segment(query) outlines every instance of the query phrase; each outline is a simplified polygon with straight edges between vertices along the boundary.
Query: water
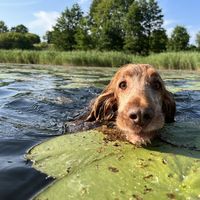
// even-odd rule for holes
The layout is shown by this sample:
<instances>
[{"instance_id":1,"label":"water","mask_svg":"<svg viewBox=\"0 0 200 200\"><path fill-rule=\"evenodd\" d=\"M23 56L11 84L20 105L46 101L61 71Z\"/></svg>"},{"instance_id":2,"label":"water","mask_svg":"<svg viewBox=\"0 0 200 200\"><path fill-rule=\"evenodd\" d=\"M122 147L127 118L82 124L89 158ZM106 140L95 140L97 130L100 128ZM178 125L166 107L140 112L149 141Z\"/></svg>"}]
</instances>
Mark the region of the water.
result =
<instances>
[{"instance_id":1,"label":"water","mask_svg":"<svg viewBox=\"0 0 200 200\"><path fill-rule=\"evenodd\" d=\"M88 106L90 100L98 94L101 90L109 81L116 69L106 68L82 67L40 66L28 65L30 66L14 65L2 65L0 67L0 199L5 200L19 199L21 200L29 198L52 180L39 172L30 167L32 165L25 160L24 155L28 149L34 145L51 137L62 134L63 123L67 120L73 119ZM174 92L177 104L177 110L176 121L181 122L200 119L200 72L176 71L160 71L161 75L164 79L169 90Z\"/></svg>"}]
</instances>

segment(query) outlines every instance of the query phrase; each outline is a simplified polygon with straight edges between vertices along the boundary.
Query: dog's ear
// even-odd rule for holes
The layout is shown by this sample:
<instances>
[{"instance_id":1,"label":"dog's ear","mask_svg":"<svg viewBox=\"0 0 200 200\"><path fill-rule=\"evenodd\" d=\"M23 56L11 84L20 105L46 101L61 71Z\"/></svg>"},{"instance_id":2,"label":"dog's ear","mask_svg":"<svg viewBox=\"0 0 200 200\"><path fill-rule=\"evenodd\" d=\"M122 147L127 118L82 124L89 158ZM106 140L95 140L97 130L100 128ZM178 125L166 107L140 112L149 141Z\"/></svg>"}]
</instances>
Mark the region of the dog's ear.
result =
<instances>
[{"instance_id":1,"label":"dog's ear","mask_svg":"<svg viewBox=\"0 0 200 200\"><path fill-rule=\"evenodd\" d=\"M115 97L114 92L109 88L109 84L104 91L95 99L91 107L91 111L90 111L89 115L86 120L89 121L97 121L106 120L104 121L112 120L115 118L117 110L117 101Z\"/></svg>"},{"instance_id":2,"label":"dog's ear","mask_svg":"<svg viewBox=\"0 0 200 200\"><path fill-rule=\"evenodd\" d=\"M163 96L162 107L163 112L165 117L165 122L170 123L170 122L174 122L175 121L174 119L176 111L176 104L172 93L171 93L165 89Z\"/></svg>"}]
</instances>

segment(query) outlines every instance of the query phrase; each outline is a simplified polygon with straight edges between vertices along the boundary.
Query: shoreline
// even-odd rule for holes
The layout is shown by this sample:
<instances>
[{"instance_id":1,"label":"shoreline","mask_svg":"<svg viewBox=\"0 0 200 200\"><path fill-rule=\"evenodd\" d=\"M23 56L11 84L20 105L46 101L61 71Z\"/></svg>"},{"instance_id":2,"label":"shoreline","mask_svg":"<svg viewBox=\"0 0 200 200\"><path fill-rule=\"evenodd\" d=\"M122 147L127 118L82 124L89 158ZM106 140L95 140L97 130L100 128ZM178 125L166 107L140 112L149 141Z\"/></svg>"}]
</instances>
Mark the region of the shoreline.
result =
<instances>
[{"instance_id":1,"label":"shoreline","mask_svg":"<svg viewBox=\"0 0 200 200\"><path fill-rule=\"evenodd\" d=\"M153 65L156 69L171 70L200 70L200 52L168 52L156 54L151 54L147 56L141 56L130 54L126 54L123 52L116 52L108 51L110 52L90 51L66 51L68 52L54 51L18 50L0 50L0 63L3 64L37 65L56 66L74 66L101 67L119 67L124 64L131 63L147 63Z\"/></svg>"}]
</instances>

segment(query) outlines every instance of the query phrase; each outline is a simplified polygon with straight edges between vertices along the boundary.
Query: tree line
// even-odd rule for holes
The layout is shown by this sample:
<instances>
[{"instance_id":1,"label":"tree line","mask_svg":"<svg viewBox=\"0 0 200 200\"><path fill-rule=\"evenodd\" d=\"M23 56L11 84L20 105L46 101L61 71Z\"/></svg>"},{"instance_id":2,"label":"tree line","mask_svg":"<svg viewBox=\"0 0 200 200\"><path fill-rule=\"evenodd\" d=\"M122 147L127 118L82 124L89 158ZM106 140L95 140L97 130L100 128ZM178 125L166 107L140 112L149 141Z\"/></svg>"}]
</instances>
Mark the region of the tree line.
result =
<instances>
[{"instance_id":1,"label":"tree line","mask_svg":"<svg viewBox=\"0 0 200 200\"><path fill-rule=\"evenodd\" d=\"M167 50L171 51L194 50L198 48L200 49L200 33L197 34L197 47L193 45L189 45L190 36L185 27L181 26L176 26L173 31L170 37L167 36L166 31L163 26L163 16L162 11L156 0L93 0L92 4L91 4L89 13L85 15L78 4L74 4L71 9L67 8L63 11L57 21L57 22L52 31L48 31L46 35L47 42L54 44L57 49L64 50L87 50L91 49L104 50L125 51L136 54L141 54L145 55L151 52L159 53Z\"/></svg>"},{"instance_id":2,"label":"tree line","mask_svg":"<svg viewBox=\"0 0 200 200\"><path fill-rule=\"evenodd\" d=\"M197 46L189 45L190 36L186 28L182 26L176 26L173 31L170 37L167 36L166 31L163 26L163 13L156 0L93 0L90 7L88 14L85 14L77 3L70 8L65 9L57 20L51 31L48 31L44 37L45 41L56 49L65 51L80 50L89 50L93 49L103 51L123 51L135 54L146 55L153 52L156 53L167 51L200 50L200 31L196 37L196 42ZM0 47L13 48L10 38L16 37L20 38L22 36L27 39L30 35L27 28L21 25L11 28L9 32L0 22ZM4 42L4 40L9 40L8 42ZM33 42L39 43L39 40ZM5 44L10 44L10 46L6 46ZM33 46L33 43L28 47Z\"/></svg>"},{"instance_id":3,"label":"tree line","mask_svg":"<svg viewBox=\"0 0 200 200\"><path fill-rule=\"evenodd\" d=\"M40 38L38 35L31 33L29 33L29 31L27 27L21 24L11 28L10 31L4 21L0 21L0 49L32 49L34 48L34 44L36 44L40 43Z\"/></svg>"}]
</instances>

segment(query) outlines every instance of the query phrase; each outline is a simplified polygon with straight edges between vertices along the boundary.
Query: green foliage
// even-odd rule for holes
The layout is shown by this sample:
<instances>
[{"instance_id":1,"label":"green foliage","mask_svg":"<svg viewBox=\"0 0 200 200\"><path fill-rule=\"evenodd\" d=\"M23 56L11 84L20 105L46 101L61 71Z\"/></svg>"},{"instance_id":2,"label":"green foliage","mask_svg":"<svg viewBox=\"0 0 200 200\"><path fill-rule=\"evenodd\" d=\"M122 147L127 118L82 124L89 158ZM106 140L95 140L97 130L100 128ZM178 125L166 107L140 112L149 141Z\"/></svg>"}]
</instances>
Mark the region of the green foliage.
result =
<instances>
[{"instance_id":1,"label":"green foliage","mask_svg":"<svg viewBox=\"0 0 200 200\"><path fill-rule=\"evenodd\" d=\"M52 31L47 31L45 35L44 34L43 38L48 44L51 43L52 43Z\"/></svg>"},{"instance_id":2,"label":"green foliage","mask_svg":"<svg viewBox=\"0 0 200 200\"><path fill-rule=\"evenodd\" d=\"M136 55L147 55L150 53L159 53L167 50L174 51L190 50L194 51L198 49L193 45L189 45L189 35L185 27L177 26L174 30L169 40L167 37L166 32L163 27L163 16L162 11L159 6L157 0L93 0L91 4L89 15L84 15L78 4L74 4L71 9L67 8L62 12L60 17L57 20L57 22L52 31L47 31L43 38L49 45L43 48L42 45L35 45L40 42L39 36L33 34L31 35L26 35L28 32L28 28L21 24L11 28L11 32L25 34L23 40L21 35L1 35L1 41L0 48L4 48L8 49L13 48L17 48L28 49L37 46L37 49L54 49L63 51L82 50L89 50L122 51L124 50L127 53L132 53ZM8 28L3 21L0 21L0 34L8 32ZM200 48L200 34L197 34L196 42L199 50ZM27 41L31 41L29 45ZM18 41L22 41L20 45ZM15 43L12 45L12 40Z\"/></svg>"},{"instance_id":3,"label":"green foliage","mask_svg":"<svg viewBox=\"0 0 200 200\"><path fill-rule=\"evenodd\" d=\"M156 0L140 0L139 2L141 9L143 17L143 21L142 23L144 28L144 32L146 35L148 39L148 47L145 47L149 50L148 51L157 53L160 52L164 51L166 49L167 41L167 36L165 31L162 26L163 24L163 17L162 10L160 9L158 4Z\"/></svg>"},{"instance_id":4,"label":"green foliage","mask_svg":"<svg viewBox=\"0 0 200 200\"><path fill-rule=\"evenodd\" d=\"M51 45L45 42L39 42L41 43L34 44L34 49L37 50L48 50L52 47L50 47Z\"/></svg>"},{"instance_id":5,"label":"green foliage","mask_svg":"<svg viewBox=\"0 0 200 200\"><path fill-rule=\"evenodd\" d=\"M33 44L41 42L39 36L35 35L36 34L26 33L8 32L4 33L1 33L0 36L0 49L29 49L33 48Z\"/></svg>"},{"instance_id":6,"label":"green foliage","mask_svg":"<svg viewBox=\"0 0 200 200\"><path fill-rule=\"evenodd\" d=\"M54 44L57 49L62 50L91 50L89 49L112 51L120 51L122 50L139 55L147 55L150 53L159 53L165 51L167 49L174 51L187 50L185 49L196 50L195 46L189 46L189 35L184 27L178 26L175 28L171 36L170 40L168 40L165 29L163 27L163 16L162 11L156 0L93 0L91 5L89 14L84 16L78 4L74 4L71 9L66 9L58 19L56 24L53 28L53 31L48 31L44 39L49 43Z\"/></svg>"},{"instance_id":7,"label":"green foliage","mask_svg":"<svg viewBox=\"0 0 200 200\"><path fill-rule=\"evenodd\" d=\"M4 21L0 21L0 33L3 33L8 32L8 27L6 26Z\"/></svg>"},{"instance_id":8,"label":"green foliage","mask_svg":"<svg viewBox=\"0 0 200 200\"><path fill-rule=\"evenodd\" d=\"M25 36L31 44L33 47L33 44L37 44L40 43L40 37L37 35L32 33L28 33L26 34L25 35Z\"/></svg>"},{"instance_id":9,"label":"green foliage","mask_svg":"<svg viewBox=\"0 0 200 200\"><path fill-rule=\"evenodd\" d=\"M187 50L192 51L198 51L199 49L196 45L190 44L189 44L187 48Z\"/></svg>"},{"instance_id":10,"label":"green foliage","mask_svg":"<svg viewBox=\"0 0 200 200\"><path fill-rule=\"evenodd\" d=\"M29 32L27 27L22 24L18 25L16 27L12 27L10 31L12 32L23 33L28 33Z\"/></svg>"},{"instance_id":11,"label":"green foliage","mask_svg":"<svg viewBox=\"0 0 200 200\"><path fill-rule=\"evenodd\" d=\"M168 37L167 39L166 31L163 29L159 29L161 30L155 30L151 33L149 43L150 47L150 51L155 53L159 53L165 51L167 47Z\"/></svg>"},{"instance_id":12,"label":"green foliage","mask_svg":"<svg viewBox=\"0 0 200 200\"><path fill-rule=\"evenodd\" d=\"M200 63L200 54L197 52L172 52L155 54L151 54L148 56L138 56L131 54L121 52L107 51L103 52L97 51L73 51L65 52L55 51L53 46L49 44L47 47L44 43L45 46L41 47L41 45L35 45L36 49L40 49L47 48L52 50L50 51L30 51L22 50L24 51L16 50L0 50L0 63L19 63L26 64L30 63L35 64L61 65L86 66L91 66L114 67L118 67L124 64L131 63L148 63L159 69L173 69L194 70L199 69Z\"/></svg>"},{"instance_id":13,"label":"green foliage","mask_svg":"<svg viewBox=\"0 0 200 200\"><path fill-rule=\"evenodd\" d=\"M76 45L76 41L75 36L79 27L80 27L80 22L83 17L83 13L80 8L78 4L74 4L71 9L66 8L66 10L65 11L61 13L61 15L58 19L56 25L53 27L52 36L51 42L55 44L56 47L60 50L72 50L74 49Z\"/></svg>"},{"instance_id":14,"label":"green foliage","mask_svg":"<svg viewBox=\"0 0 200 200\"><path fill-rule=\"evenodd\" d=\"M80 21L79 27L77 29L75 35L75 43L76 43L74 47L76 48L74 49L81 50L86 50L91 49L93 48L93 44L92 39L90 32L90 25L89 18L87 17L82 17L82 19Z\"/></svg>"},{"instance_id":15,"label":"green foliage","mask_svg":"<svg viewBox=\"0 0 200 200\"><path fill-rule=\"evenodd\" d=\"M175 51L179 51L186 50L188 46L190 37L188 33L186 28L182 26L176 26L173 31L171 37L169 41L169 47L168 45L169 50Z\"/></svg>"},{"instance_id":16,"label":"green foliage","mask_svg":"<svg viewBox=\"0 0 200 200\"><path fill-rule=\"evenodd\" d=\"M149 38L153 32L157 31L162 30L163 21L163 17L162 10L160 9L156 0L141 0L137 2L139 2L143 17L143 22L144 30L146 34L148 37Z\"/></svg>"},{"instance_id":17,"label":"green foliage","mask_svg":"<svg viewBox=\"0 0 200 200\"><path fill-rule=\"evenodd\" d=\"M123 26L126 6L125 8L125 1L121 0L103 0L101 1L94 1L90 9L90 15L92 24L91 27L91 33L97 49L106 50L121 50L123 47L124 37L124 33Z\"/></svg>"},{"instance_id":18,"label":"green foliage","mask_svg":"<svg viewBox=\"0 0 200 200\"><path fill-rule=\"evenodd\" d=\"M130 7L126 16L125 29L126 30L125 41L124 49L129 51L135 54L139 53L140 54L147 54L148 52L148 38L145 34L145 30L142 24L143 22L144 17L140 8L138 2L134 2Z\"/></svg>"},{"instance_id":19,"label":"green foliage","mask_svg":"<svg viewBox=\"0 0 200 200\"><path fill-rule=\"evenodd\" d=\"M151 47L152 41L151 43L150 38L154 37L156 31L157 35L162 32L163 17L162 12L155 0L140 0L136 1L132 0L127 1L119 0L104 0L100 1L96 0L92 4L90 10L90 15L92 23L91 28L91 33L97 49L110 50L119 50L124 49L135 54L147 54L151 51L161 52L165 47L166 43L165 41L166 34L160 34L159 37L165 36L162 40L162 44L159 50L159 44L155 49L155 43Z\"/></svg>"},{"instance_id":20,"label":"green foliage","mask_svg":"<svg viewBox=\"0 0 200 200\"><path fill-rule=\"evenodd\" d=\"M11 28L10 32L9 32L7 27L3 21L0 21L0 49L32 49L34 48L34 44L36 44L40 43L40 37L37 35L32 33L28 33L28 28L25 26L21 24Z\"/></svg>"}]
</instances>

